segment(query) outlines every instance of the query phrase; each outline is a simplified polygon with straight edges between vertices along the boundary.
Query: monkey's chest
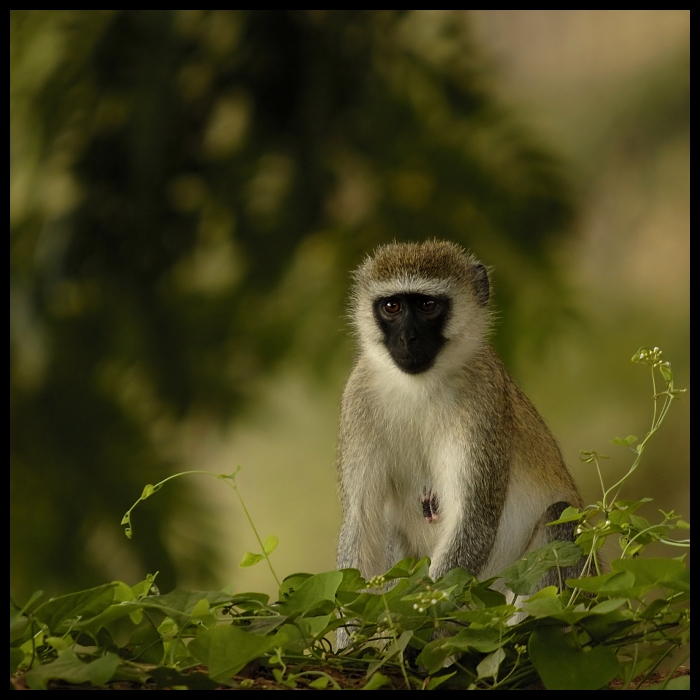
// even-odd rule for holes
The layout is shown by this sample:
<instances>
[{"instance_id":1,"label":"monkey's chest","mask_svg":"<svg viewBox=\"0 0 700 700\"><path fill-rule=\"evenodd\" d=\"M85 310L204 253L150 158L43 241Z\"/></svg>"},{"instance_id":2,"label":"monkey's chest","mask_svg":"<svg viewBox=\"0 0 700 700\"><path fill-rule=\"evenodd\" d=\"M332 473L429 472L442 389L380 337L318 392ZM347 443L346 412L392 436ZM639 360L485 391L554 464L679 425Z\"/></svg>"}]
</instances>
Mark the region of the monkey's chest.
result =
<instances>
[{"instance_id":1,"label":"monkey's chest","mask_svg":"<svg viewBox=\"0 0 700 700\"><path fill-rule=\"evenodd\" d=\"M399 402L393 396L392 411L386 411L386 420L381 423L383 431L380 450L383 454L382 462L386 465L390 496L387 507L389 521L406 545L409 554L416 556L430 555L449 518L450 512L454 513L456 492L455 483L461 476L466 444L463 425L455 423L453 415L443 409L450 403L443 397L427 397L405 392Z\"/></svg>"},{"instance_id":2,"label":"monkey's chest","mask_svg":"<svg viewBox=\"0 0 700 700\"><path fill-rule=\"evenodd\" d=\"M399 549L396 560L409 556L420 558L424 556L432 557L445 526L441 520L441 500L437 489L431 485L426 475L421 481L410 483L402 482L403 489L392 489L392 496L386 502L387 524L394 533Z\"/></svg>"},{"instance_id":3,"label":"monkey's chest","mask_svg":"<svg viewBox=\"0 0 700 700\"><path fill-rule=\"evenodd\" d=\"M397 534L404 556L431 556L436 544L443 529L441 519L445 499L441 497L437 471L422 450L417 449L409 460L393 460L389 470L390 496L386 503L388 524Z\"/></svg>"}]
</instances>

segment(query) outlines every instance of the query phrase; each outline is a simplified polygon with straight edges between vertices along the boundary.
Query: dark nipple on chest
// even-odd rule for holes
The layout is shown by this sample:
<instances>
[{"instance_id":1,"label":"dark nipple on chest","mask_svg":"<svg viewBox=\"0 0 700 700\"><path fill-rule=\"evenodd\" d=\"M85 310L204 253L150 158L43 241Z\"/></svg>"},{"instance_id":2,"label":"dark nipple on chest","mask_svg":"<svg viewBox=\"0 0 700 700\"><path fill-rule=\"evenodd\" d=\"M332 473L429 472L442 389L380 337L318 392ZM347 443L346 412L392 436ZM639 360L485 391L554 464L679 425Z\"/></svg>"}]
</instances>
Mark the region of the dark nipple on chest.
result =
<instances>
[{"instance_id":1,"label":"dark nipple on chest","mask_svg":"<svg viewBox=\"0 0 700 700\"><path fill-rule=\"evenodd\" d=\"M429 524L432 524L438 520L439 516L439 502L437 494L431 490L425 490L420 499L423 516Z\"/></svg>"}]
</instances>

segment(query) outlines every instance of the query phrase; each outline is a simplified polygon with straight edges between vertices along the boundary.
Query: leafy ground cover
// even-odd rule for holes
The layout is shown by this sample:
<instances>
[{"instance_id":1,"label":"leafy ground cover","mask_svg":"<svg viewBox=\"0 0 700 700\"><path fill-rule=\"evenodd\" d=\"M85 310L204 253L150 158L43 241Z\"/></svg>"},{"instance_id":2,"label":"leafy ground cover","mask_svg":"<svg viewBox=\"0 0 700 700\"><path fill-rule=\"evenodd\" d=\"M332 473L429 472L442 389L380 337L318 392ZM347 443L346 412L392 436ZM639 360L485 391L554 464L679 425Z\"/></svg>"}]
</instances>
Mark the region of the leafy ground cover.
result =
<instances>
[{"instance_id":1,"label":"leafy ground cover","mask_svg":"<svg viewBox=\"0 0 700 700\"><path fill-rule=\"evenodd\" d=\"M626 476L606 489L599 455L588 451L581 456L601 474L602 499L582 511L567 509L558 522L576 522L577 542L553 542L512 565L498 577L481 582L459 568L432 582L427 559L401 561L385 574L367 581L354 569L313 574L297 573L278 581L270 557L277 545L276 537L261 538L250 520L261 551L244 556L243 566L265 561L280 586L276 601L256 592L158 590L156 574L133 586L117 581L45 601L38 591L24 605L10 604L10 665L11 687L35 689L94 687L157 689L494 689L689 689L689 672L680 665L688 657L690 577L683 556L653 559L639 556L650 542L662 542L674 548L687 548L690 542L675 536L689 526L676 513L663 513L659 523L652 523L636 512L651 499L632 501L619 499L621 489L636 469L647 442L655 434L679 392L674 388L671 368L658 348L640 350L632 360L651 367L654 407L650 430L640 442L634 435L613 441L635 455ZM585 576L536 590L544 571L570 566L585 557ZM597 555L601 546L611 536L619 541L620 555L603 569ZM334 632L343 625L351 631L351 645L339 652L332 647ZM146 486L138 502L155 494L165 482ZM244 504L232 475L216 475L230 485ZM131 537L130 509L122 520ZM658 671L673 658L671 671Z\"/></svg>"}]
</instances>

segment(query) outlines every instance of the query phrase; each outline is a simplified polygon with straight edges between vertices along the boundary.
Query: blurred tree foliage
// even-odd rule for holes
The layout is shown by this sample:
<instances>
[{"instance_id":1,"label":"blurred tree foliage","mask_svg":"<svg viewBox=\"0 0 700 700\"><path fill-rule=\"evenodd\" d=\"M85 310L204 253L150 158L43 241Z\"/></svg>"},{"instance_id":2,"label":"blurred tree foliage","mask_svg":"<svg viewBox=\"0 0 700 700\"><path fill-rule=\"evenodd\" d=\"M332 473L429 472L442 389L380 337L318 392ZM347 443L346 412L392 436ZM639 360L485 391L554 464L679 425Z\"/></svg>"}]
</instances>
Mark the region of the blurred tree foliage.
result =
<instances>
[{"instance_id":1,"label":"blurred tree foliage","mask_svg":"<svg viewBox=\"0 0 700 700\"><path fill-rule=\"evenodd\" d=\"M562 306L562 285L547 255L548 243L567 231L573 207L559 166L492 97L462 11L12 11L11 20L11 585L17 595L39 586L53 592L100 582L119 519L147 482L154 482L176 469L178 429L194 417L223 424L243 411L260 378L289 356L322 372L347 342L340 323L349 268L380 241L443 237L459 241L502 271L496 281L503 337L510 335L525 278L540 300L531 330L538 332ZM175 489L138 515L134 545L140 571L159 569L162 587L169 588L183 569L205 583L216 560L216 545L204 536L183 556L167 533L174 511L196 507L190 494Z\"/></svg>"}]
</instances>

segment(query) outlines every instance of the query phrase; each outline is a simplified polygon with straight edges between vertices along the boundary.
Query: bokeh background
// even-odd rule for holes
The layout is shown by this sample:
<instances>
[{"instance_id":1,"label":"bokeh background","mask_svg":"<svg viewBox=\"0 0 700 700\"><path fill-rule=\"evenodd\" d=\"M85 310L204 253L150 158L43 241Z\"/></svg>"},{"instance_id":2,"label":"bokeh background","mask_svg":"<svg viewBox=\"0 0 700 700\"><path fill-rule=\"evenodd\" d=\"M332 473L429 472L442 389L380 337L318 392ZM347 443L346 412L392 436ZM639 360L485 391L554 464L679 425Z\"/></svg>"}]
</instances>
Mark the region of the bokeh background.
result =
<instances>
[{"instance_id":1,"label":"bokeh background","mask_svg":"<svg viewBox=\"0 0 700 700\"><path fill-rule=\"evenodd\" d=\"M577 458L583 448L611 455L604 463L609 484L631 464L631 454L609 443L616 436L643 435L652 418L651 384L646 370L629 362L640 345L660 346L675 368L678 388L689 383L689 11L554 11L11 11L10 209L11 593L21 601L35 588L54 595L116 578L132 583L157 570L162 591L174 586L274 590L268 570L236 566L246 550L258 548L233 491L212 477L190 476L172 481L133 513L134 539L126 540L119 520L147 485L186 468L228 473L242 466L237 483L261 535L276 534L281 542L273 557L279 574L333 569L340 512L333 469L339 396L354 357L344 309L350 271L377 243L443 237L462 243L492 267L499 322L493 340L513 375L552 427L588 502L598 499L597 476ZM648 516L658 508L689 514L689 396L674 409L627 490L627 498L654 496Z\"/></svg>"}]
</instances>

